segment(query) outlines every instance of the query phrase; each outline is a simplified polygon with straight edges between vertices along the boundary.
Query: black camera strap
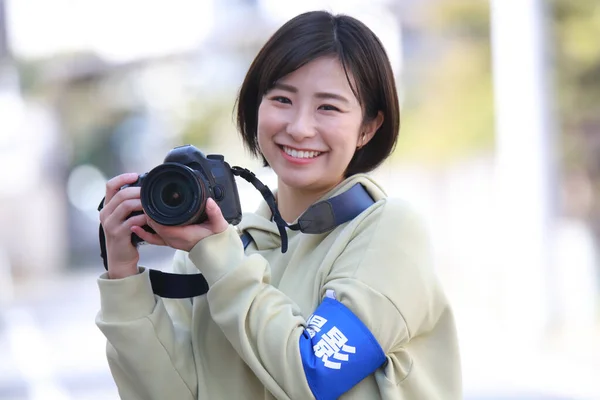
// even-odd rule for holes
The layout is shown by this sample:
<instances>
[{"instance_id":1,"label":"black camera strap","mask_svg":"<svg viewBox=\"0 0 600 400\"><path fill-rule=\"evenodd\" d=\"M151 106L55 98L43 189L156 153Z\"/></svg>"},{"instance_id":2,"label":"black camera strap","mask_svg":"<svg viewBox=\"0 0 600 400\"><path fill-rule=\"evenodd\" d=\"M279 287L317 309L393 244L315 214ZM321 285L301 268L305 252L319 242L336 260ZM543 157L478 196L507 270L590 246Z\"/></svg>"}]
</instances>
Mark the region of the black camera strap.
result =
<instances>
[{"instance_id":1,"label":"black camera strap","mask_svg":"<svg viewBox=\"0 0 600 400\"><path fill-rule=\"evenodd\" d=\"M281 246L283 254L287 251L288 241L286 228L293 230L302 230L298 223L290 225L282 218L276 204L276 200L271 190L258 179L254 173L247 169L241 167L233 166L231 169L233 174L246 180L254 186L261 194L272 212L273 218L278 228L281 238Z\"/></svg>"},{"instance_id":2,"label":"black camera strap","mask_svg":"<svg viewBox=\"0 0 600 400\"><path fill-rule=\"evenodd\" d=\"M258 179L254 173L244 168L234 166L230 168L235 176L239 176L251 183L261 194L271 210L273 217L281 236L282 252L286 252L288 247L287 228L309 234L325 233L344 223L353 219L375 202L361 184L356 184L348 190L329 199L318 202L309 207L299 218L297 223L290 225L283 220L277 207L275 198L271 190ZM163 272L159 270L149 269L151 285L154 293L162 298L189 298L205 294L209 289L208 284L202 274L180 274ZM108 271L106 244L104 231L100 223L99 230L99 239L101 255L105 269ZM252 237L245 231L241 238L245 249L252 241ZM99 212L103 207L104 198L98 208Z\"/></svg>"}]
</instances>

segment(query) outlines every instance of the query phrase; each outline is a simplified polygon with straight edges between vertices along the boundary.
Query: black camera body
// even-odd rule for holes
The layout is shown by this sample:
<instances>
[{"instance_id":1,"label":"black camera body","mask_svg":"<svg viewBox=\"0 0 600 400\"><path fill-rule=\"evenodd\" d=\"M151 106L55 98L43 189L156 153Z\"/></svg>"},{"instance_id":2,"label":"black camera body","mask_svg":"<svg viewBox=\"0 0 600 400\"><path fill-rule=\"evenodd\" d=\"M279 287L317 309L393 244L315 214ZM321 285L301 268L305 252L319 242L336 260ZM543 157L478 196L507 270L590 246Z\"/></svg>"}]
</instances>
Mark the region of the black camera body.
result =
<instances>
[{"instance_id":1,"label":"black camera body","mask_svg":"<svg viewBox=\"0 0 600 400\"><path fill-rule=\"evenodd\" d=\"M140 197L144 212L149 218L162 225L173 226L182 226L192 224L199 224L207 220L205 209L207 199L212 197L219 206L224 217L230 224L236 225L240 223L242 216L242 212L236 182L230 166L224 159L223 155L215 154L205 155L198 149L190 144L173 148L165 158L163 163L157 166L148 172L139 176L137 181L123 187L139 186L141 190ZM136 245L143 241L138 235L132 234L132 243ZM153 232L149 226L143 226L146 231ZM136 212L131 215L141 214Z\"/></svg>"}]
</instances>

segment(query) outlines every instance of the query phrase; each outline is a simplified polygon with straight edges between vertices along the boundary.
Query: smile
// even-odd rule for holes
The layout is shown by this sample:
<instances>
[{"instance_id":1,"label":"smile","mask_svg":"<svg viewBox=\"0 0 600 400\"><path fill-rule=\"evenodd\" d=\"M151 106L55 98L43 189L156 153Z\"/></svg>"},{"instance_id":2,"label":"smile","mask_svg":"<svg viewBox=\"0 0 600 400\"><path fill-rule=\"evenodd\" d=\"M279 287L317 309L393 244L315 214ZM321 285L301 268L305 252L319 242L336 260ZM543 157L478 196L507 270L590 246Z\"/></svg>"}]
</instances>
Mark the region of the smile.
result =
<instances>
[{"instance_id":1,"label":"smile","mask_svg":"<svg viewBox=\"0 0 600 400\"><path fill-rule=\"evenodd\" d=\"M286 154L294 158L307 159L315 158L321 154L322 153L318 151L306 150L298 150L285 146L281 146L281 147Z\"/></svg>"}]
</instances>

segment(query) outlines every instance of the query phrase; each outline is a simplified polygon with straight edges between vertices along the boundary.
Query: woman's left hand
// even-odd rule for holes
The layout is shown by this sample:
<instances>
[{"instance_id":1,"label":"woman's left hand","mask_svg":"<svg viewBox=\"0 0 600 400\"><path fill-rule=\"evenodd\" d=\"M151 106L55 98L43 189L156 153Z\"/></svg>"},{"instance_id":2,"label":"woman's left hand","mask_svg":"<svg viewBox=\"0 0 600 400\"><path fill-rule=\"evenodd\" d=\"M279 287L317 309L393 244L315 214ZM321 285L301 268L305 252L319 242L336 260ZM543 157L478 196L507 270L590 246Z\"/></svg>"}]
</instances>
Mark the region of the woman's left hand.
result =
<instances>
[{"instance_id":1,"label":"woman's left hand","mask_svg":"<svg viewBox=\"0 0 600 400\"><path fill-rule=\"evenodd\" d=\"M167 246L188 252L201 240L212 235L222 233L227 229L229 225L222 215L220 208L212 198L209 198L206 203L205 212L207 216L207 220L200 224L194 224L183 226L166 226L158 224L147 217L147 224L157 233L153 235L147 232L139 226L132 226L131 231L150 244Z\"/></svg>"}]
</instances>

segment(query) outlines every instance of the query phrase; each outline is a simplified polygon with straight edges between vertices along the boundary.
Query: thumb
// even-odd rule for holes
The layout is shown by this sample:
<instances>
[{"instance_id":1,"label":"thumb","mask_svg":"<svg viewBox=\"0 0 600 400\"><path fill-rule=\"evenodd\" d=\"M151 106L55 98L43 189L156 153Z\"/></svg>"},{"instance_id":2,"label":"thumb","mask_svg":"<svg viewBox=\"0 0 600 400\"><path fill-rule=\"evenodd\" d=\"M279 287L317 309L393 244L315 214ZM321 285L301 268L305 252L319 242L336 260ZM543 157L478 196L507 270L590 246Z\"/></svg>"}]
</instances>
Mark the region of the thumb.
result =
<instances>
[{"instance_id":1,"label":"thumb","mask_svg":"<svg viewBox=\"0 0 600 400\"><path fill-rule=\"evenodd\" d=\"M206 205L206 213L215 233L220 233L226 230L229 224L224 218L220 208L213 198L208 198Z\"/></svg>"}]
</instances>

